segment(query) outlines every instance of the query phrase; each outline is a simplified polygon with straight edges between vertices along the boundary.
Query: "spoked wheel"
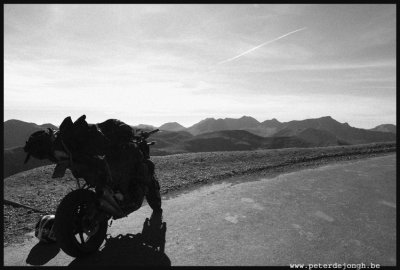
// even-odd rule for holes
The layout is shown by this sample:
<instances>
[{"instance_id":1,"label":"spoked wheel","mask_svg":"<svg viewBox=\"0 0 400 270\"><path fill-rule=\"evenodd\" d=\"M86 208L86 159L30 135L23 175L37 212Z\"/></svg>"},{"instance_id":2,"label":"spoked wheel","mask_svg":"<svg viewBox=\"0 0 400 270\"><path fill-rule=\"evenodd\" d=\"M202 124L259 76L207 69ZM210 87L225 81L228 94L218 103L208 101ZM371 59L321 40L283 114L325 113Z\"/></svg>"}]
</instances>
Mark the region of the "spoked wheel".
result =
<instances>
[{"instance_id":1,"label":"spoked wheel","mask_svg":"<svg viewBox=\"0 0 400 270\"><path fill-rule=\"evenodd\" d=\"M97 251L106 236L107 228L107 219L95 224L90 221L90 216L93 212L92 208L96 201L96 196L94 192L87 190L80 189L71 192L63 199L57 209L55 220L55 233L58 244L65 253L73 257L81 257Z\"/></svg>"}]
</instances>

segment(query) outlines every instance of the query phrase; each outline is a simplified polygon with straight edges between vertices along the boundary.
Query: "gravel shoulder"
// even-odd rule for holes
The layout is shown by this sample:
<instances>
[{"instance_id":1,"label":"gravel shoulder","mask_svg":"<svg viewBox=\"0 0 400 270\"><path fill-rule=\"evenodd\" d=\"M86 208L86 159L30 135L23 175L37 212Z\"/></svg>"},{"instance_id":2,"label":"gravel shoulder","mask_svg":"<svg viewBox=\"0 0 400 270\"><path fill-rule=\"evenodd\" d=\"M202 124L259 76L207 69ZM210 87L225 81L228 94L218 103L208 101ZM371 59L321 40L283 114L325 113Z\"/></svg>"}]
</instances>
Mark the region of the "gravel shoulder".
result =
<instances>
[{"instance_id":1,"label":"gravel shoulder","mask_svg":"<svg viewBox=\"0 0 400 270\"><path fill-rule=\"evenodd\" d=\"M312 148L297 148L266 150L223 152L192 153L157 157L152 157L160 184L163 197L176 195L185 190L195 188L199 185L215 182L237 176L252 174L259 174L269 176L301 169L310 168L332 163L396 153L396 143L374 143L374 144ZM4 179L4 199L22 204L49 214L54 214L61 199L71 190L76 188L76 182L69 171L62 179L51 179L54 165L48 165L14 175ZM42 214L31 209L4 204L4 246L23 242L27 233L31 233L34 229L35 223Z\"/></svg>"}]
</instances>

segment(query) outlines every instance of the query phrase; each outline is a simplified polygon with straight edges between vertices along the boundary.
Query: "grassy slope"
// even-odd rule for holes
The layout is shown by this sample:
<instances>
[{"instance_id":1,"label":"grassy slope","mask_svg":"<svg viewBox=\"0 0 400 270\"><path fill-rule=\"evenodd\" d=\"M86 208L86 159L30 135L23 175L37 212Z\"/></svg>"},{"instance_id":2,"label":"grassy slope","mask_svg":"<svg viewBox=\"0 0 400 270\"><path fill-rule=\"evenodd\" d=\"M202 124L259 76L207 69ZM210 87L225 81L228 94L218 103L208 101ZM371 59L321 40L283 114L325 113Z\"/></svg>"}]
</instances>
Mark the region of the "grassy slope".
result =
<instances>
[{"instance_id":1,"label":"grassy slope","mask_svg":"<svg viewBox=\"0 0 400 270\"><path fill-rule=\"evenodd\" d=\"M308 164L317 165L325 162L350 159L371 156L378 154L396 151L396 143L374 143L374 144L351 146L339 146L319 148L299 148L268 150L224 152L191 153L157 157L152 157L160 184L162 194L192 186L198 183L208 183L238 175L253 173L281 171L293 167L300 167ZM4 198L13 201L19 202L28 206L50 213L54 213L61 199L72 189L76 187L76 183L69 171L62 179L52 179L51 176L54 165L48 165L14 175L4 179ZM5 243L13 242L23 238L23 234L32 230L39 214L23 208L16 208L6 205L4 207Z\"/></svg>"}]
</instances>

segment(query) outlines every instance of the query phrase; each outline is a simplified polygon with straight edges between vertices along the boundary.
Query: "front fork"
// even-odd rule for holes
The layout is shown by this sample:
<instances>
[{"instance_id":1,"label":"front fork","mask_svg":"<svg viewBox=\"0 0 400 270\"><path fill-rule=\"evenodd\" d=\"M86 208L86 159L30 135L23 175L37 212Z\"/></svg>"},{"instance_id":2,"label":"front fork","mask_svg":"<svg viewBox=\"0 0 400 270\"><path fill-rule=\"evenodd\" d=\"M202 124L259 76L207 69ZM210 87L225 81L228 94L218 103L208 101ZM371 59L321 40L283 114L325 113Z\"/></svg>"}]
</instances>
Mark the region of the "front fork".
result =
<instances>
[{"instance_id":1,"label":"front fork","mask_svg":"<svg viewBox=\"0 0 400 270\"><path fill-rule=\"evenodd\" d=\"M82 229L88 236L95 234L97 230L99 224L105 220L107 220L111 218L109 214L104 211L100 210L98 206L97 207L97 202L93 202L89 207L87 213L82 219Z\"/></svg>"},{"instance_id":2,"label":"front fork","mask_svg":"<svg viewBox=\"0 0 400 270\"><path fill-rule=\"evenodd\" d=\"M117 202L114 197L113 191L106 186L99 190L95 192L101 192L101 196L98 197L98 201L90 206L89 214L83 218L83 226L89 229L89 230L94 227L98 224L105 219L109 219L112 217L115 219L121 218L127 216L127 212L123 211ZM141 188L143 194L136 194L140 197L142 197L142 200L140 200L139 205L137 205L128 210L128 214L138 209L142 204L144 198L149 191L148 185L142 183ZM154 164L151 162L146 162L148 166L149 171L147 172L154 178Z\"/></svg>"},{"instance_id":3,"label":"front fork","mask_svg":"<svg viewBox=\"0 0 400 270\"><path fill-rule=\"evenodd\" d=\"M87 232L93 231L96 226L103 221L112 218L110 217L119 218L126 216L123 210L119 206L115 200L111 191L106 187L104 187L101 192L101 196L98 197L97 201L92 203L89 207L86 215L82 219L82 226L84 231Z\"/></svg>"}]
</instances>

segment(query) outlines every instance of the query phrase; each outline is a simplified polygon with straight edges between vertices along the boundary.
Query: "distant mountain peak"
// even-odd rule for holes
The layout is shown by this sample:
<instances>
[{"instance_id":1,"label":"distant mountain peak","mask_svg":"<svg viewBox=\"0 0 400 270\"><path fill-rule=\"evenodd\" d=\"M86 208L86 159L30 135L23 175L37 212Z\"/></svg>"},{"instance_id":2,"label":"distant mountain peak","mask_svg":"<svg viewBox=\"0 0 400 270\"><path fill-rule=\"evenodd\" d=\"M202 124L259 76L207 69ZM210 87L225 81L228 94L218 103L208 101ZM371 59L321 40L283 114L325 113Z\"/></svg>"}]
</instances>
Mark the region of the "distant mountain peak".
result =
<instances>
[{"instance_id":1,"label":"distant mountain peak","mask_svg":"<svg viewBox=\"0 0 400 270\"><path fill-rule=\"evenodd\" d=\"M282 123L275 118L273 118L270 120L263 121L265 122L269 121L271 123L280 123L278 124Z\"/></svg>"},{"instance_id":2,"label":"distant mountain peak","mask_svg":"<svg viewBox=\"0 0 400 270\"><path fill-rule=\"evenodd\" d=\"M245 116L243 116L239 119L254 119L255 120L255 118L252 118L254 117L243 115Z\"/></svg>"},{"instance_id":3,"label":"distant mountain peak","mask_svg":"<svg viewBox=\"0 0 400 270\"><path fill-rule=\"evenodd\" d=\"M164 124L161 126L166 125L170 125L183 126L181 125L177 122L168 122Z\"/></svg>"},{"instance_id":4,"label":"distant mountain peak","mask_svg":"<svg viewBox=\"0 0 400 270\"><path fill-rule=\"evenodd\" d=\"M216 121L216 119L211 117L207 118L206 118L200 121L199 123L203 122L212 121Z\"/></svg>"},{"instance_id":5,"label":"distant mountain peak","mask_svg":"<svg viewBox=\"0 0 400 270\"><path fill-rule=\"evenodd\" d=\"M210 132L224 130L240 130L252 128L257 128L261 123L252 117L248 116L243 116L240 118L223 118L225 119L220 118L216 119L212 118L207 118L188 128L187 131L194 135Z\"/></svg>"},{"instance_id":6,"label":"distant mountain peak","mask_svg":"<svg viewBox=\"0 0 400 270\"><path fill-rule=\"evenodd\" d=\"M382 124L380 125L379 125L374 128L370 129L372 131L389 132L396 134L396 125L390 124Z\"/></svg>"},{"instance_id":7,"label":"distant mountain peak","mask_svg":"<svg viewBox=\"0 0 400 270\"><path fill-rule=\"evenodd\" d=\"M186 129L185 127L176 122L169 122L164 124L159 127L160 130L171 131L181 131Z\"/></svg>"},{"instance_id":8,"label":"distant mountain peak","mask_svg":"<svg viewBox=\"0 0 400 270\"><path fill-rule=\"evenodd\" d=\"M262 126L266 128L272 128L276 129L281 127L282 125L283 124L276 119L277 118L273 118L270 120L266 120L260 124L262 125Z\"/></svg>"}]
</instances>

